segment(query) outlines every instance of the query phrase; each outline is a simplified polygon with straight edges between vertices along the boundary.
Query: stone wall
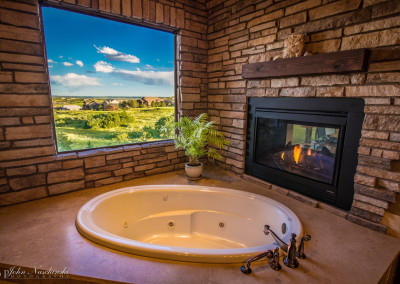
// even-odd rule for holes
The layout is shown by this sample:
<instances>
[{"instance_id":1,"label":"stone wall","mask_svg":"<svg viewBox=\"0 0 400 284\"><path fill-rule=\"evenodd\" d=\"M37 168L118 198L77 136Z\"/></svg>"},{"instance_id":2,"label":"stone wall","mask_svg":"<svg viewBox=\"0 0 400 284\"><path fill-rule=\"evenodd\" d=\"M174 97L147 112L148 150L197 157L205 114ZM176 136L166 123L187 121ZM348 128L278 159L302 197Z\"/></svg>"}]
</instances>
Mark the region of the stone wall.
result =
<instances>
[{"instance_id":1,"label":"stone wall","mask_svg":"<svg viewBox=\"0 0 400 284\"><path fill-rule=\"evenodd\" d=\"M176 151L171 141L105 148L96 150L78 151L60 154L56 152L47 67L38 0L1 0L0 5L0 205L11 204L85 188L89 188L182 168L185 160L183 151ZM177 32L177 94L179 113L185 115L195 115L206 111L207 103L207 75L206 71L207 55L206 27L207 17L205 4L201 1L181 0L173 1L161 0L157 1L141 0L69 0L61 1L49 0L45 2L84 12L163 29L173 30Z\"/></svg>"},{"instance_id":2,"label":"stone wall","mask_svg":"<svg viewBox=\"0 0 400 284\"><path fill-rule=\"evenodd\" d=\"M359 150L359 163L355 180L355 190L354 201L351 211L344 215L351 221L380 231L400 236L400 206L396 199L400 189L400 84L400 1L368 0L298 0L232 1L212 0L207 2L208 16L208 63L207 67L209 83L208 88L208 112L232 142L231 146L222 151L224 158L217 164L236 173L243 173L245 157L245 140L247 97L353 97L364 98L366 105L365 109L366 113ZM368 72L359 73L293 77L259 80L244 80L241 75L242 64L267 61L282 53L284 40L290 33L306 33L306 50L321 53L369 47L372 51Z\"/></svg>"}]
</instances>

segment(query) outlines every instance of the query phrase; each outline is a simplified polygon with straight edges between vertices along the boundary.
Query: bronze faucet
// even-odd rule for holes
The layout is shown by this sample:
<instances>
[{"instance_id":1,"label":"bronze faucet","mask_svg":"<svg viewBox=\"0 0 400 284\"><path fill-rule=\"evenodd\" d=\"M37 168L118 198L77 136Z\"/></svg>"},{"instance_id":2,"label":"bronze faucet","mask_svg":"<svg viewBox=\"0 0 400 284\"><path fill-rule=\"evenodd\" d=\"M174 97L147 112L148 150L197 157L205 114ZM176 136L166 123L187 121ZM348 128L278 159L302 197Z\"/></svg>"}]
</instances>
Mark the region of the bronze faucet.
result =
<instances>
[{"instance_id":1,"label":"bronze faucet","mask_svg":"<svg viewBox=\"0 0 400 284\"><path fill-rule=\"evenodd\" d=\"M249 259L244 266L241 267L241 271L246 274L252 273L250 266L252 262L259 260L265 257L270 258L270 267L275 270L280 271L281 267L279 263L279 248L287 254L283 260L283 263L287 266L291 268L296 268L300 265L296 257L303 259L307 257L304 253L304 242L311 240L311 236L307 235L301 238L300 243L298 249L296 247L296 234L292 234L289 245L282 240L271 230L269 225L264 225L264 234L267 235L271 234L275 241L279 247L273 252L270 250L255 256Z\"/></svg>"},{"instance_id":2,"label":"bronze faucet","mask_svg":"<svg viewBox=\"0 0 400 284\"><path fill-rule=\"evenodd\" d=\"M275 241L284 252L288 255L284 258L283 263L287 266L291 268L297 268L299 264L296 258L296 235L292 233L292 236L290 244L288 245L282 240L271 230L269 225L265 225L264 228L264 234L267 235L271 234Z\"/></svg>"},{"instance_id":3,"label":"bronze faucet","mask_svg":"<svg viewBox=\"0 0 400 284\"><path fill-rule=\"evenodd\" d=\"M282 240L271 230L269 225L265 225L264 228L264 234L266 235L271 234L275 241L284 252L288 255L284 258L283 263L287 266L291 268L297 268L299 264L296 258L297 257L301 259L303 259L307 257L304 253L304 242L311 240L311 236L309 235L305 235L307 236L301 238L300 244L298 249L296 253L296 235L294 234L293 233L290 242L289 246Z\"/></svg>"}]
</instances>

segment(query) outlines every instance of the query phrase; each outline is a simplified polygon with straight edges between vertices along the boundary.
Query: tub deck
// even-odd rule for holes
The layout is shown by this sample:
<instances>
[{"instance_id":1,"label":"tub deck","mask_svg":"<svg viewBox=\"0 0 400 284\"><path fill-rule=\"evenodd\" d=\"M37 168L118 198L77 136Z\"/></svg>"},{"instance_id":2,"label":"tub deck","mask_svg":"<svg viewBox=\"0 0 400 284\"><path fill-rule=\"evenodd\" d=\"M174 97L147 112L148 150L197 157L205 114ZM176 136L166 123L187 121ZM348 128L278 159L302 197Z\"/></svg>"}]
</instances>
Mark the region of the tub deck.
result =
<instances>
[{"instance_id":1,"label":"tub deck","mask_svg":"<svg viewBox=\"0 0 400 284\"><path fill-rule=\"evenodd\" d=\"M207 166L205 172L205 178L197 182L189 182L185 177L183 171L179 171L141 178L130 181L98 188L79 191L11 206L0 208L0 266L4 268L12 265L29 268L68 270L71 279L85 280L99 282L116 281L134 283L264 283L270 282L283 283L378 283L400 251L400 239L379 233L352 223L343 218L278 193L259 184L251 182L218 168ZM75 228L75 217L81 206L95 196L114 189L129 186L151 184L190 184L225 187L244 190L269 197L289 207L300 218L305 232L312 235L312 240L306 244L307 259L300 261L299 269L290 269L282 264L282 270L277 272L269 268L266 261L260 261L252 265L253 271L252 275L245 275L240 272L240 264L215 264L193 263L155 259L127 254L103 247L93 243L82 237ZM4 279L2 273L0 281Z\"/></svg>"}]
</instances>

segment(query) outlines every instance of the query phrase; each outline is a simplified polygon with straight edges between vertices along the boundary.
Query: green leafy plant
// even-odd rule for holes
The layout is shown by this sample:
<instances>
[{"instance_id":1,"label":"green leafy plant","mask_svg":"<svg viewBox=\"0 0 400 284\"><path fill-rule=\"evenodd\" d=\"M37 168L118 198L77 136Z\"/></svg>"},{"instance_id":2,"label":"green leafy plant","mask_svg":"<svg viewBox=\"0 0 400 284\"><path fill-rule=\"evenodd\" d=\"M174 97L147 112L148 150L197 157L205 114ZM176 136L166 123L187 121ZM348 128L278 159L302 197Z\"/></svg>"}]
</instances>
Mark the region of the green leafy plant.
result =
<instances>
[{"instance_id":1,"label":"green leafy plant","mask_svg":"<svg viewBox=\"0 0 400 284\"><path fill-rule=\"evenodd\" d=\"M185 150L185 154L189 157L189 165L194 166L199 165L199 158L207 155L210 159L219 159L223 157L218 153L216 148L220 149L224 146L230 145L230 143L221 132L215 129L215 121L210 121L207 114L203 113L192 120L188 117L183 117L176 123L176 127L178 130L178 135L176 135L174 140L176 148Z\"/></svg>"},{"instance_id":2,"label":"green leafy plant","mask_svg":"<svg viewBox=\"0 0 400 284\"><path fill-rule=\"evenodd\" d=\"M115 139L120 142L122 142L128 140L129 137L127 136L129 136L128 133L124 132L122 133L120 133L115 136Z\"/></svg>"},{"instance_id":3,"label":"green leafy plant","mask_svg":"<svg viewBox=\"0 0 400 284\"><path fill-rule=\"evenodd\" d=\"M73 149L71 147L73 142L70 139L67 134L63 133L61 133L57 135L58 149L59 147L60 151L68 151Z\"/></svg>"},{"instance_id":4,"label":"green leafy plant","mask_svg":"<svg viewBox=\"0 0 400 284\"><path fill-rule=\"evenodd\" d=\"M92 141L88 141L87 144L86 148L90 149L88 148L94 148Z\"/></svg>"}]
</instances>

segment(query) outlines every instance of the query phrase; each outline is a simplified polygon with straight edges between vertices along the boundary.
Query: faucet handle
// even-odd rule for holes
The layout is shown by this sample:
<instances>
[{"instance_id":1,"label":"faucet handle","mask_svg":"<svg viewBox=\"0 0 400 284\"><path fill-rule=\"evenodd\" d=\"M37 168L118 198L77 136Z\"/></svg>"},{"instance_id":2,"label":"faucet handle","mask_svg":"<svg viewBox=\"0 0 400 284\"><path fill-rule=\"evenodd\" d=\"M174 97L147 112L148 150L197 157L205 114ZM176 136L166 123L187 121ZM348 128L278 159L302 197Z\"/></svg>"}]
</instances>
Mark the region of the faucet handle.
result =
<instances>
[{"instance_id":1,"label":"faucet handle","mask_svg":"<svg viewBox=\"0 0 400 284\"><path fill-rule=\"evenodd\" d=\"M270 261L270 267L275 270L277 271L281 270L282 267L281 266L279 262L279 247L277 247L274 251L273 255L273 259L271 260Z\"/></svg>"},{"instance_id":2,"label":"faucet handle","mask_svg":"<svg viewBox=\"0 0 400 284\"><path fill-rule=\"evenodd\" d=\"M309 241L311 240L311 236L309 235L307 235L301 238L297 253L296 254L297 257L301 259L305 259L306 257L305 253L304 252L304 243Z\"/></svg>"},{"instance_id":3,"label":"faucet handle","mask_svg":"<svg viewBox=\"0 0 400 284\"><path fill-rule=\"evenodd\" d=\"M291 236L290 243L287 252L287 256L283 259L283 263L287 266L291 268L296 268L300 265L299 264L296 258L296 249L297 251L296 244L296 234L292 233Z\"/></svg>"}]
</instances>

